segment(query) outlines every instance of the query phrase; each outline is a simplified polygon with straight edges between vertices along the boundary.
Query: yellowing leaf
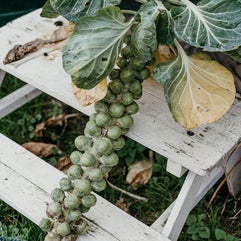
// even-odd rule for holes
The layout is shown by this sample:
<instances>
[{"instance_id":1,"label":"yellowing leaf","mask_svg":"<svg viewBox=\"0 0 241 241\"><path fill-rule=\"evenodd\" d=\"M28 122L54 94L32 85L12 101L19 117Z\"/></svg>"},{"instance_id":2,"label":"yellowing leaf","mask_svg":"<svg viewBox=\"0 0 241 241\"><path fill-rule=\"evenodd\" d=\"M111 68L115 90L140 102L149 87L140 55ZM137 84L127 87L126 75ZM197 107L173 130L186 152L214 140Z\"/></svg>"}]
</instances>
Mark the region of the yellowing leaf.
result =
<instances>
[{"instance_id":1,"label":"yellowing leaf","mask_svg":"<svg viewBox=\"0 0 241 241\"><path fill-rule=\"evenodd\" d=\"M87 106L95 102L104 98L107 92L107 81L108 80L104 79L97 85L93 88L88 90L89 89L84 89L78 88L73 82L72 85L72 89L74 94L78 101L81 106Z\"/></svg>"},{"instance_id":2,"label":"yellowing leaf","mask_svg":"<svg viewBox=\"0 0 241 241\"><path fill-rule=\"evenodd\" d=\"M156 51L155 56L155 62L154 64L150 66L146 66L151 72L152 74L153 72L154 67L160 63L165 62L171 61L174 57L175 59L175 53L173 53L169 46L162 44L164 45L159 45Z\"/></svg>"},{"instance_id":3,"label":"yellowing leaf","mask_svg":"<svg viewBox=\"0 0 241 241\"><path fill-rule=\"evenodd\" d=\"M158 81L163 83L165 93L170 110L175 120L181 125L186 128L195 128L203 124L211 123L217 120L226 113L234 101L235 96L235 92L234 78L231 72L226 68L217 62L212 60L204 54L199 55L187 56L181 47L176 42L179 52L179 56L173 61L160 64L154 69L154 78Z\"/></svg>"},{"instance_id":4,"label":"yellowing leaf","mask_svg":"<svg viewBox=\"0 0 241 241\"><path fill-rule=\"evenodd\" d=\"M136 189L141 185L146 184L150 179L152 175L152 172L153 162L147 159L139 162L137 162L135 163L129 167L127 177L126 175L126 180L128 184L131 184L134 189Z\"/></svg>"}]
</instances>

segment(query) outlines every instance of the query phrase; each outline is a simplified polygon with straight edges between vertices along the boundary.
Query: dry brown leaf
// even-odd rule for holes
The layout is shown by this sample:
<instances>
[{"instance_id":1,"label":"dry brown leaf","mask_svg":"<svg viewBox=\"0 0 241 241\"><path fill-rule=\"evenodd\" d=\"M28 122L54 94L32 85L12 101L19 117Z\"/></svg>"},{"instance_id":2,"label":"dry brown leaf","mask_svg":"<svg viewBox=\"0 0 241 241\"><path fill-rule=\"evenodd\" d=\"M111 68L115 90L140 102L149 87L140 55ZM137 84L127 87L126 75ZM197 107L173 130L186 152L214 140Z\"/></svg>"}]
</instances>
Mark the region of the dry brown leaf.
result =
<instances>
[{"instance_id":1,"label":"dry brown leaf","mask_svg":"<svg viewBox=\"0 0 241 241\"><path fill-rule=\"evenodd\" d=\"M96 102L96 101L100 100L104 98L107 92L107 81L108 80L104 79L97 85L93 88L89 90L85 89L78 88L73 82L72 85L72 89L74 94L78 101L80 105L84 107Z\"/></svg>"},{"instance_id":2,"label":"dry brown leaf","mask_svg":"<svg viewBox=\"0 0 241 241\"><path fill-rule=\"evenodd\" d=\"M34 40L21 45L22 44L17 44L11 49L10 49L5 58L3 62L4 64L8 64L22 59L28 54L34 53L43 47L49 47L55 44L65 40L69 37L70 33L69 27L67 26L62 26L55 30L51 35L50 39L44 40L40 38L38 38Z\"/></svg>"},{"instance_id":3,"label":"dry brown leaf","mask_svg":"<svg viewBox=\"0 0 241 241\"><path fill-rule=\"evenodd\" d=\"M55 166L55 167L66 174L67 172L67 171L72 164L72 163L69 156L65 156L61 158L57 161L57 162Z\"/></svg>"},{"instance_id":4,"label":"dry brown leaf","mask_svg":"<svg viewBox=\"0 0 241 241\"><path fill-rule=\"evenodd\" d=\"M62 152L56 145L52 144L45 143L41 142L26 142L28 143L24 143L21 145L29 151L38 156L45 157L49 156L53 154L53 152L58 152L56 153L61 154Z\"/></svg>"},{"instance_id":5,"label":"dry brown leaf","mask_svg":"<svg viewBox=\"0 0 241 241\"><path fill-rule=\"evenodd\" d=\"M115 206L116 206L126 212L128 212L129 209L127 204L125 203L124 198L120 197L116 202Z\"/></svg>"},{"instance_id":6,"label":"dry brown leaf","mask_svg":"<svg viewBox=\"0 0 241 241\"><path fill-rule=\"evenodd\" d=\"M133 164L129 167L127 177L126 175L126 180L128 184L132 184L130 185L135 189L136 189L141 185L143 185L147 183L150 179L152 175L153 163L151 160L147 159L140 161Z\"/></svg>"},{"instance_id":7,"label":"dry brown leaf","mask_svg":"<svg viewBox=\"0 0 241 241\"><path fill-rule=\"evenodd\" d=\"M66 120L66 116L65 114L61 114L57 116L54 116L48 119L48 120L41 123L37 125L36 126L34 131L36 135L36 136L41 137L43 136L43 132L46 128L48 126L62 126L63 124Z\"/></svg>"}]
</instances>

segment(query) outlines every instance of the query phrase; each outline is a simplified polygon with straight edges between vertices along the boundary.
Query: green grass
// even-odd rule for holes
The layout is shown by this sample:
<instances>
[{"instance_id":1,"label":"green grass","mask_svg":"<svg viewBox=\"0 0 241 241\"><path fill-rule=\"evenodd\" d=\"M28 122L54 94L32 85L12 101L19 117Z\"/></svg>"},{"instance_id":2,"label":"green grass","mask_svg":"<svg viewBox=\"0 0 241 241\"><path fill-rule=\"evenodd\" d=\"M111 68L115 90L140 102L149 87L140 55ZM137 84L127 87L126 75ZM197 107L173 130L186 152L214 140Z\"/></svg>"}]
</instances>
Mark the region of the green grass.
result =
<instances>
[{"instance_id":1,"label":"green grass","mask_svg":"<svg viewBox=\"0 0 241 241\"><path fill-rule=\"evenodd\" d=\"M148 156L148 149L127 138L127 143L125 147L119 154L121 160L118 166L114 168L109 177L110 182L126 191L148 198L147 203L133 199L114 189L109 187L100 194L114 204L121 198L128 209L129 213L148 225L150 225L171 203L176 197L183 182L184 178L179 179L170 174L165 171L166 163L166 159L159 155L155 154L155 163L151 180L145 185L136 190L125 183L125 176L129 165L133 162ZM35 125L40 123L55 115L64 113L68 114L77 113L77 111L46 95L41 95L4 118L0 120L0 129L2 133L21 144L29 141L41 141L55 144L59 146L63 152L62 154L53 153L53 155L45 160L54 165L59 158L63 156L68 155L75 149L73 142L75 137L82 133L85 124L88 118L82 114L78 114L75 118L70 118L65 127L53 127L45 129L43 137L37 137L34 132ZM226 185L220 191L209 208L207 207L212 194L216 187L214 187L196 207L191 213L189 220L185 226L179 239L180 241L199 240L230 240L237 241L241 236L241 214L237 214L240 210L241 195L239 194L235 199L229 195ZM42 241L44 234L37 226L21 215L6 204L0 200L0 236L19 237L18 239ZM24 84L8 74L0 89L0 98L11 92Z\"/></svg>"}]
</instances>

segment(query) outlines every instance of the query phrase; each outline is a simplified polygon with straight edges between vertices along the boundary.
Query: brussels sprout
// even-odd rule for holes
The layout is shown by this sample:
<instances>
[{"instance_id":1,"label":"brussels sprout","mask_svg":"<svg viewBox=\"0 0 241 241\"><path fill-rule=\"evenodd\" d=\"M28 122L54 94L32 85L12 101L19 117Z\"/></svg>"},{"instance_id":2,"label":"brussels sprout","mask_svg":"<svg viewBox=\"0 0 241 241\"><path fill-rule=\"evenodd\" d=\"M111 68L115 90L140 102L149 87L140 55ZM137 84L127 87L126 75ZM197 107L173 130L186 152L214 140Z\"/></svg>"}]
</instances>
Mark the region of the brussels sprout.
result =
<instances>
[{"instance_id":1,"label":"brussels sprout","mask_svg":"<svg viewBox=\"0 0 241 241\"><path fill-rule=\"evenodd\" d=\"M127 59L123 57L120 57L118 58L116 63L118 67L123 68L127 67L129 63Z\"/></svg>"},{"instance_id":2,"label":"brussels sprout","mask_svg":"<svg viewBox=\"0 0 241 241\"><path fill-rule=\"evenodd\" d=\"M95 101L94 107L96 112L108 112L108 104L106 102L102 101L97 101L96 103Z\"/></svg>"},{"instance_id":3,"label":"brussels sprout","mask_svg":"<svg viewBox=\"0 0 241 241\"><path fill-rule=\"evenodd\" d=\"M81 221L73 225L72 227L75 232L79 234L86 234L87 232L88 225L86 221L85 220L81 220Z\"/></svg>"},{"instance_id":4,"label":"brussels sprout","mask_svg":"<svg viewBox=\"0 0 241 241\"><path fill-rule=\"evenodd\" d=\"M120 125L120 127L125 129L130 128L133 124L133 119L131 115L126 115L122 117L117 119L117 123L119 127Z\"/></svg>"},{"instance_id":5,"label":"brussels sprout","mask_svg":"<svg viewBox=\"0 0 241 241\"><path fill-rule=\"evenodd\" d=\"M130 86L130 91L134 94L141 94L142 92L142 86L140 82L139 81L135 81L131 83Z\"/></svg>"},{"instance_id":6,"label":"brussels sprout","mask_svg":"<svg viewBox=\"0 0 241 241\"><path fill-rule=\"evenodd\" d=\"M134 94L134 100L137 100L141 98L142 94L142 93L138 94Z\"/></svg>"},{"instance_id":7,"label":"brussels sprout","mask_svg":"<svg viewBox=\"0 0 241 241\"><path fill-rule=\"evenodd\" d=\"M120 74L120 70L118 69L113 69L109 75L109 78L112 80L119 78Z\"/></svg>"},{"instance_id":8,"label":"brussels sprout","mask_svg":"<svg viewBox=\"0 0 241 241\"><path fill-rule=\"evenodd\" d=\"M61 239L61 237L57 234L54 232L49 232L45 237L44 241L60 241Z\"/></svg>"},{"instance_id":9,"label":"brussels sprout","mask_svg":"<svg viewBox=\"0 0 241 241\"><path fill-rule=\"evenodd\" d=\"M121 81L125 83L127 83L132 82L135 78L135 71L131 69L127 68L125 69L123 69L120 74Z\"/></svg>"},{"instance_id":10,"label":"brussels sprout","mask_svg":"<svg viewBox=\"0 0 241 241\"><path fill-rule=\"evenodd\" d=\"M97 199L95 195L93 194L89 194L91 195L83 196L82 199L82 204L87 207L91 207L95 205L97 201Z\"/></svg>"},{"instance_id":11,"label":"brussels sprout","mask_svg":"<svg viewBox=\"0 0 241 241\"><path fill-rule=\"evenodd\" d=\"M118 155L114 152L113 152L109 155L104 155L100 158L100 162L105 165L107 166L111 166L112 167L118 164L119 160L119 159Z\"/></svg>"},{"instance_id":12,"label":"brussels sprout","mask_svg":"<svg viewBox=\"0 0 241 241\"><path fill-rule=\"evenodd\" d=\"M54 218L58 218L61 214L62 216L62 208L60 204L61 203L56 202L52 202L47 205L46 213L48 217L54 219Z\"/></svg>"},{"instance_id":13,"label":"brussels sprout","mask_svg":"<svg viewBox=\"0 0 241 241\"><path fill-rule=\"evenodd\" d=\"M64 191L69 191L72 187L72 183L70 179L65 177L64 177L60 179L59 184L60 189Z\"/></svg>"},{"instance_id":14,"label":"brussels sprout","mask_svg":"<svg viewBox=\"0 0 241 241\"><path fill-rule=\"evenodd\" d=\"M108 166L101 164L99 167L102 173L105 174L111 171L112 169L112 167L110 166Z\"/></svg>"},{"instance_id":15,"label":"brussels sprout","mask_svg":"<svg viewBox=\"0 0 241 241\"><path fill-rule=\"evenodd\" d=\"M144 68L141 70L137 71L136 75L138 79L143 80L144 80L150 77L150 73L151 74L149 69L145 68Z\"/></svg>"},{"instance_id":16,"label":"brussels sprout","mask_svg":"<svg viewBox=\"0 0 241 241\"><path fill-rule=\"evenodd\" d=\"M82 171L80 166L75 164L75 165L70 166L67 172L68 177L72 180L80 178L82 174Z\"/></svg>"},{"instance_id":17,"label":"brussels sprout","mask_svg":"<svg viewBox=\"0 0 241 241\"><path fill-rule=\"evenodd\" d=\"M52 190L51 194L51 198L56 202L61 202L63 201L65 196L64 191L59 188L56 188Z\"/></svg>"},{"instance_id":18,"label":"brussels sprout","mask_svg":"<svg viewBox=\"0 0 241 241\"><path fill-rule=\"evenodd\" d=\"M104 127L110 124L111 120L111 116L108 114L104 112L99 112L96 116L96 124L101 127Z\"/></svg>"},{"instance_id":19,"label":"brussels sprout","mask_svg":"<svg viewBox=\"0 0 241 241\"><path fill-rule=\"evenodd\" d=\"M109 127L107 131L107 135L110 139L114 140L119 138L121 135L121 128L115 125L114 125L110 127Z\"/></svg>"},{"instance_id":20,"label":"brussels sprout","mask_svg":"<svg viewBox=\"0 0 241 241\"><path fill-rule=\"evenodd\" d=\"M70 159L73 164L77 164L79 161L82 154L81 152L77 151L73 151L70 155Z\"/></svg>"},{"instance_id":21,"label":"brussels sprout","mask_svg":"<svg viewBox=\"0 0 241 241\"><path fill-rule=\"evenodd\" d=\"M111 153L112 149L112 144L109 138L105 137L102 137L97 140L96 141L94 145L96 151L101 155L107 155Z\"/></svg>"},{"instance_id":22,"label":"brussels sprout","mask_svg":"<svg viewBox=\"0 0 241 241\"><path fill-rule=\"evenodd\" d=\"M90 207L87 207L82 204L79 206L79 211L80 209L81 213L87 213L90 209Z\"/></svg>"},{"instance_id":23,"label":"brussels sprout","mask_svg":"<svg viewBox=\"0 0 241 241\"><path fill-rule=\"evenodd\" d=\"M129 105L133 103L134 99L134 97L132 93L130 92L126 92L121 95L121 100L122 104L127 105Z\"/></svg>"},{"instance_id":24,"label":"brussels sprout","mask_svg":"<svg viewBox=\"0 0 241 241\"><path fill-rule=\"evenodd\" d=\"M80 204L80 201L76 195L72 193L68 193L70 194L66 197L65 197L64 201L64 205L66 208L73 209L77 208Z\"/></svg>"},{"instance_id":25,"label":"brussels sprout","mask_svg":"<svg viewBox=\"0 0 241 241\"><path fill-rule=\"evenodd\" d=\"M58 223L56 229L57 234L58 234L63 237L69 234L70 234L70 228L69 223L65 221L66 222Z\"/></svg>"},{"instance_id":26,"label":"brussels sprout","mask_svg":"<svg viewBox=\"0 0 241 241\"><path fill-rule=\"evenodd\" d=\"M81 180L76 180L74 183L74 192L77 196L81 196L89 194L91 191L91 185L89 180L85 179L79 179Z\"/></svg>"},{"instance_id":27,"label":"brussels sprout","mask_svg":"<svg viewBox=\"0 0 241 241\"><path fill-rule=\"evenodd\" d=\"M96 161L95 157L90 153L86 152L82 155L82 156L80 160L80 165L83 166L89 167L94 165Z\"/></svg>"},{"instance_id":28,"label":"brussels sprout","mask_svg":"<svg viewBox=\"0 0 241 241\"><path fill-rule=\"evenodd\" d=\"M111 103L112 102L116 99L116 95L112 93L113 92L109 89L108 88L106 95L103 99L103 101L108 102L106 103Z\"/></svg>"},{"instance_id":29,"label":"brussels sprout","mask_svg":"<svg viewBox=\"0 0 241 241\"><path fill-rule=\"evenodd\" d=\"M121 53L122 57L129 58L134 56L132 47L130 45L126 45L125 47L121 49Z\"/></svg>"},{"instance_id":30,"label":"brussels sprout","mask_svg":"<svg viewBox=\"0 0 241 241\"><path fill-rule=\"evenodd\" d=\"M52 220L50 220L47 218L42 218L39 224L39 226L43 231L47 232L51 230L53 225L51 221Z\"/></svg>"},{"instance_id":31,"label":"brussels sprout","mask_svg":"<svg viewBox=\"0 0 241 241\"><path fill-rule=\"evenodd\" d=\"M123 89L124 89L124 85L123 84L119 79L117 79L113 80L113 81L109 83L109 87L111 91L115 94L118 94L122 93Z\"/></svg>"},{"instance_id":32,"label":"brussels sprout","mask_svg":"<svg viewBox=\"0 0 241 241\"><path fill-rule=\"evenodd\" d=\"M130 105L126 106L125 111L126 113L130 115L134 114L138 112L139 108L138 104L135 102L134 102Z\"/></svg>"},{"instance_id":33,"label":"brussels sprout","mask_svg":"<svg viewBox=\"0 0 241 241\"><path fill-rule=\"evenodd\" d=\"M92 182L91 185L94 191L99 192L104 191L102 190L106 190L105 189L107 185L107 184L104 178L102 179L101 180L96 182Z\"/></svg>"},{"instance_id":34,"label":"brussels sprout","mask_svg":"<svg viewBox=\"0 0 241 241\"><path fill-rule=\"evenodd\" d=\"M112 141L113 149L114 150L118 151L122 149L125 145L125 139L122 137L121 137L116 140Z\"/></svg>"},{"instance_id":35,"label":"brussels sprout","mask_svg":"<svg viewBox=\"0 0 241 241\"><path fill-rule=\"evenodd\" d=\"M136 70L141 70L145 67L145 63L144 63L141 61L135 58L134 57L131 61L131 63L130 63L132 68Z\"/></svg>"},{"instance_id":36,"label":"brussels sprout","mask_svg":"<svg viewBox=\"0 0 241 241\"><path fill-rule=\"evenodd\" d=\"M68 218L70 221L75 221L73 222L78 221L79 221L82 215L81 211L78 209L72 209L69 211Z\"/></svg>"},{"instance_id":37,"label":"brussels sprout","mask_svg":"<svg viewBox=\"0 0 241 241\"><path fill-rule=\"evenodd\" d=\"M83 135L78 136L75 140L75 144L76 148L80 150L80 151L84 151L90 147L92 142L91 143L91 139L90 138Z\"/></svg>"},{"instance_id":38,"label":"brussels sprout","mask_svg":"<svg viewBox=\"0 0 241 241\"><path fill-rule=\"evenodd\" d=\"M95 120L89 120L86 124L84 131L84 134L87 136L96 136L100 134L101 132L101 128L96 124Z\"/></svg>"},{"instance_id":39,"label":"brussels sprout","mask_svg":"<svg viewBox=\"0 0 241 241\"><path fill-rule=\"evenodd\" d=\"M119 118L120 117L124 114L125 108L123 104L119 103L112 103L110 106L109 110L109 114L113 117Z\"/></svg>"},{"instance_id":40,"label":"brussels sprout","mask_svg":"<svg viewBox=\"0 0 241 241\"><path fill-rule=\"evenodd\" d=\"M102 179L103 177L103 175L100 169L98 168L95 168L91 169L88 173L89 179L92 181L98 181Z\"/></svg>"}]
</instances>

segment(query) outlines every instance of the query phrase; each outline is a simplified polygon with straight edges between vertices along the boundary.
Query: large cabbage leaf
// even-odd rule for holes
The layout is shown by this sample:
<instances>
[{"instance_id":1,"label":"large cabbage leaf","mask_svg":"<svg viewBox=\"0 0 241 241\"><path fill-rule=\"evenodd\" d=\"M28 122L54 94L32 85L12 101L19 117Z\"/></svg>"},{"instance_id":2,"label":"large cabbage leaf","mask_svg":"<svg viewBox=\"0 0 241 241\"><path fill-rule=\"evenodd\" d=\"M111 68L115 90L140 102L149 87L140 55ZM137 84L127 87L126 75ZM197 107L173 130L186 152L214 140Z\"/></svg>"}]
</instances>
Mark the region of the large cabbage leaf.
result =
<instances>
[{"instance_id":1,"label":"large cabbage leaf","mask_svg":"<svg viewBox=\"0 0 241 241\"><path fill-rule=\"evenodd\" d=\"M186 54L179 45L179 55L173 61L169 62L161 63L154 68L154 79L162 83L164 87L165 95L171 112L175 120L181 125L186 128L195 128L203 124L211 123L217 120L226 113L234 101L235 95L235 91L234 78L231 72L219 63L210 59L206 54L195 54L191 56L187 56Z\"/></svg>"},{"instance_id":2,"label":"large cabbage leaf","mask_svg":"<svg viewBox=\"0 0 241 241\"><path fill-rule=\"evenodd\" d=\"M157 48L156 27L155 23L155 19L150 15L144 14L140 14L141 20L141 22L136 26L132 32L131 37L131 42L134 49L134 51L135 57L144 62L146 62L152 59Z\"/></svg>"},{"instance_id":3,"label":"large cabbage leaf","mask_svg":"<svg viewBox=\"0 0 241 241\"><path fill-rule=\"evenodd\" d=\"M95 14L98 10L109 6L116 5L120 4L121 0L50 0L51 6L61 15L70 21L74 23L76 23L80 17L87 16L91 16Z\"/></svg>"},{"instance_id":4,"label":"large cabbage leaf","mask_svg":"<svg viewBox=\"0 0 241 241\"><path fill-rule=\"evenodd\" d=\"M241 2L236 0L231 1L229 0L202 0L196 5L188 0L180 0L185 5L171 8L171 13L174 20L174 26L175 34L180 38L186 42L196 47L202 48L208 51L226 51L234 49L241 45Z\"/></svg>"},{"instance_id":5,"label":"large cabbage leaf","mask_svg":"<svg viewBox=\"0 0 241 241\"><path fill-rule=\"evenodd\" d=\"M109 8L102 9L97 12L96 16L88 16L81 18L79 22L77 22L73 33L69 39L63 51L63 64L65 71L71 75L73 81L78 88L91 89L109 74L113 68L123 43L123 38L132 26L132 21L125 23L125 18L118 7L107 7Z\"/></svg>"}]
</instances>

